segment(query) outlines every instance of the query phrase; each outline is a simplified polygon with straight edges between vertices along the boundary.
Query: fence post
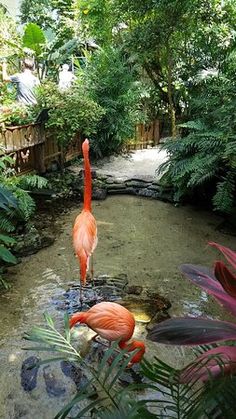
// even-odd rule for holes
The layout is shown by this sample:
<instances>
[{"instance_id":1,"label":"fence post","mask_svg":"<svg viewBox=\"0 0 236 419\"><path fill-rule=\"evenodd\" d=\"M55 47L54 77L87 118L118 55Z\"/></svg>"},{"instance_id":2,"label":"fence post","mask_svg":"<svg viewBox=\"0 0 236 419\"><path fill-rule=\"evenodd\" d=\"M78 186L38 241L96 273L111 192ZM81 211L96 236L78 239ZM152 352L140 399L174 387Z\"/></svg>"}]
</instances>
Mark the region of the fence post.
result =
<instances>
[{"instance_id":1,"label":"fence post","mask_svg":"<svg viewBox=\"0 0 236 419\"><path fill-rule=\"evenodd\" d=\"M160 142L160 122L157 118L154 122L154 132L153 136L154 141L154 145L158 145Z\"/></svg>"}]
</instances>

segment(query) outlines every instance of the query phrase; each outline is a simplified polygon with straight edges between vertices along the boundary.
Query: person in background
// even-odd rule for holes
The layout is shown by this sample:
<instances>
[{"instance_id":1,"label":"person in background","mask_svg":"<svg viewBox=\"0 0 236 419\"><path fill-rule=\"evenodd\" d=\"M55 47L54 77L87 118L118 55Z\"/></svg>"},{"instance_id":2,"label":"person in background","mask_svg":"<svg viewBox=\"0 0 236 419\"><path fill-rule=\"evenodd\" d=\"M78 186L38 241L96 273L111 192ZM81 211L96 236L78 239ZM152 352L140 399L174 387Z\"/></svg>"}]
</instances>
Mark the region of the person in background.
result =
<instances>
[{"instance_id":1,"label":"person in background","mask_svg":"<svg viewBox=\"0 0 236 419\"><path fill-rule=\"evenodd\" d=\"M76 76L70 71L69 70L69 65L67 64L63 64L62 69L63 70L59 72L59 82L58 86L61 91L64 91L70 88L73 82L74 81L76 80Z\"/></svg>"},{"instance_id":2,"label":"person in background","mask_svg":"<svg viewBox=\"0 0 236 419\"><path fill-rule=\"evenodd\" d=\"M11 82L16 84L17 92L17 100L21 103L28 106L37 104L36 96L35 95L34 90L40 83L39 79L35 76L34 76L32 72L34 68L34 61L29 58L25 58L23 62L23 72L19 73L9 76L7 72L7 63L2 63L2 77L4 82Z\"/></svg>"}]
</instances>

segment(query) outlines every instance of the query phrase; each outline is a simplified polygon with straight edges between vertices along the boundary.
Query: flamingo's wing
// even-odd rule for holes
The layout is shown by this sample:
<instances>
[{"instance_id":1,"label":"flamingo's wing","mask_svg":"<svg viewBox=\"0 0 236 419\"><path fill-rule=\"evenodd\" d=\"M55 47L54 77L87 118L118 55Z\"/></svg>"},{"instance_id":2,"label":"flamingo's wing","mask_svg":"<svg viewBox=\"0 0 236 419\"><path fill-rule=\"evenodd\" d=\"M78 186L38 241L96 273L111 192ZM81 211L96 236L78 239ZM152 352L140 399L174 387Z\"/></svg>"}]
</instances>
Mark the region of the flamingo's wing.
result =
<instances>
[{"instance_id":1,"label":"flamingo's wing","mask_svg":"<svg viewBox=\"0 0 236 419\"><path fill-rule=\"evenodd\" d=\"M81 271L81 278L85 283L86 277L86 272L88 268L89 264L89 258L91 254L95 248L97 243L97 230L96 221L92 214L88 211L83 210L82 212L76 219L73 230L73 243L76 255L79 259Z\"/></svg>"},{"instance_id":2,"label":"flamingo's wing","mask_svg":"<svg viewBox=\"0 0 236 419\"><path fill-rule=\"evenodd\" d=\"M128 310L121 306L117 304L105 302L94 306L90 309L87 318L87 322L88 326L94 330L98 334L102 337L110 341L121 339L122 340L129 340L132 336L134 330L135 322L132 314L128 312Z\"/></svg>"}]
</instances>

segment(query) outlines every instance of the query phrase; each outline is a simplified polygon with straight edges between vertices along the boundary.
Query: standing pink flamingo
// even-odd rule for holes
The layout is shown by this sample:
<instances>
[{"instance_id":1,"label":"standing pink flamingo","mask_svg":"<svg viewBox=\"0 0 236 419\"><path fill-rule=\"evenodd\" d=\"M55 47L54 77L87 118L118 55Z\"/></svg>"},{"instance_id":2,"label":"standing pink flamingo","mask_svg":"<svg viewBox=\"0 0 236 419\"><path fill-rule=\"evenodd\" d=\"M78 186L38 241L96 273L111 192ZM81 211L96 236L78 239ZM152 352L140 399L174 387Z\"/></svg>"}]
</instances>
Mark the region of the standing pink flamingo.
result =
<instances>
[{"instance_id":1,"label":"standing pink flamingo","mask_svg":"<svg viewBox=\"0 0 236 419\"><path fill-rule=\"evenodd\" d=\"M91 173L91 169L89 159L89 142L86 138L82 145L82 149L84 160L84 203L82 212L77 216L74 224L73 231L73 244L75 251L77 258L78 256L80 267L80 300L82 306L82 285L86 285L86 274L89 268L89 263L90 257L94 251L97 245L97 226L96 221L94 217L91 212L92 179ZM93 261L91 261L91 275L93 279Z\"/></svg>"},{"instance_id":2,"label":"standing pink flamingo","mask_svg":"<svg viewBox=\"0 0 236 419\"><path fill-rule=\"evenodd\" d=\"M76 313L70 317L70 328L79 323L85 324L95 332L101 337L109 341L109 342L119 340L119 347L123 349L127 348L129 353L139 348L137 353L130 359L130 365L140 362L145 352L145 344L140 341L134 341L128 342L131 338L133 334L135 325L135 320L132 313L124 307L119 304L112 302L102 302L95 305L85 312Z\"/></svg>"}]
</instances>

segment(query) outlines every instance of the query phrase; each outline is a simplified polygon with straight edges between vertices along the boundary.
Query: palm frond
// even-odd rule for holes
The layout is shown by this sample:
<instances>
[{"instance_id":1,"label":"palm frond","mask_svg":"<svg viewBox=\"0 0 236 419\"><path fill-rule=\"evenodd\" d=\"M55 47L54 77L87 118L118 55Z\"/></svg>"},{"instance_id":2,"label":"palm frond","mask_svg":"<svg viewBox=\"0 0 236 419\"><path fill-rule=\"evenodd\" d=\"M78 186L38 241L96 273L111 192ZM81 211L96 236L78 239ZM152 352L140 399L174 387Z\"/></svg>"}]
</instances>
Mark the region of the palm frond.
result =
<instances>
[{"instance_id":1,"label":"palm frond","mask_svg":"<svg viewBox=\"0 0 236 419\"><path fill-rule=\"evenodd\" d=\"M214 380L209 372L209 381L203 385L199 385L198 378L198 373L203 366L207 368L211 363L212 357L191 364L187 367L191 377L187 382L183 382L184 370L177 370L156 357L152 362L144 359L141 364L141 372L145 378L145 383L132 385L121 389L120 380L133 354L129 354L126 350L120 351L117 342L114 342L106 352L97 367L95 367L82 358L80 354L73 346L71 342L71 337L67 314L64 319L65 327L64 335L58 332L52 319L49 315L45 315L46 327L34 327L31 333L25 335L25 339L36 343L36 346L24 349L53 352L56 356L40 363L52 362L64 359L72 359L78 362L88 378L87 382L67 405L58 413L54 419L74 418L82 418L87 415L101 419L112 419L116 418L139 419L168 418L191 419L219 417L236 417L236 408L234 400L234 392L236 381L236 377L222 375L219 380ZM134 391L146 389L152 392L152 397L141 400L136 399ZM215 360L224 372L224 361L218 354ZM206 344L201 350L209 350ZM212 416L214 412L218 412L216 416Z\"/></svg>"}]
</instances>

